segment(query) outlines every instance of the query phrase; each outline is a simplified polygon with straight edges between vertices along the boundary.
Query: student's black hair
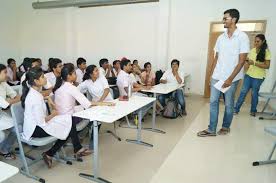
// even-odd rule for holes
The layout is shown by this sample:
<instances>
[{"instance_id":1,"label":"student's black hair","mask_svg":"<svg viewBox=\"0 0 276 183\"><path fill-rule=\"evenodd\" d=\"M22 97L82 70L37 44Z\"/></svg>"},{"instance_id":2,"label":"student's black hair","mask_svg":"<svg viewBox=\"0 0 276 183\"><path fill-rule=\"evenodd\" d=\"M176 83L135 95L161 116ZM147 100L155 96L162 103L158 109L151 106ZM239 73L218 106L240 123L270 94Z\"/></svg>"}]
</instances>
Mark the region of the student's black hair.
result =
<instances>
[{"instance_id":1,"label":"student's black hair","mask_svg":"<svg viewBox=\"0 0 276 183\"><path fill-rule=\"evenodd\" d=\"M179 60L175 59L174 58L171 62L171 66L174 64L172 63L176 63L179 67L180 63Z\"/></svg>"},{"instance_id":2,"label":"student's black hair","mask_svg":"<svg viewBox=\"0 0 276 183\"><path fill-rule=\"evenodd\" d=\"M116 60L114 61L113 62L113 66L117 64L119 61L120 63L120 60Z\"/></svg>"},{"instance_id":3,"label":"student's black hair","mask_svg":"<svg viewBox=\"0 0 276 183\"><path fill-rule=\"evenodd\" d=\"M148 65L152 65L151 64L150 62L146 62L144 65L144 69L146 69Z\"/></svg>"},{"instance_id":4,"label":"student's black hair","mask_svg":"<svg viewBox=\"0 0 276 183\"><path fill-rule=\"evenodd\" d=\"M236 18L235 24L236 23L238 23L240 16L240 14L238 10L236 9L229 9L225 11L224 14L230 13L229 14L232 18Z\"/></svg>"},{"instance_id":5,"label":"student's black hair","mask_svg":"<svg viewBox=\"0 0 276 183\"><path fill-rule=\"evenodd\" d=\"M266 40L265 35L261 34L259 34L255 36L257 37L255 38L259 38L262 42L263 40L263 42L257 55L256 60L260 62L264 62L265 61L266 51L268 47Z\"/></svg>"},{"instance_id":6,"label":"student's black hair","mask_svg":"<svg viewBox=\"0 0 276 183\"><path fill-rule=\"evenodd\" d=\"M67 81L68 75L74 74L72 73L75 72L75 68L73 64L71 63L68 63L64 64L64 65L61 71L61 76L57 78L56 83L53 89L53 93L54 92L59 88L61 87L64 81Z\"/></svg>"},{"instance_id":7,"label":"student's black hair","mask_svg":"<svg viewBox=\"0 0 276 183\"><path fill-rule=\"evenodd\" d=\"M26 72L26 78L22 83L22 89L21 104L24 109L25 107L25 100L31 87L35 85L35 80L37 80L41 77L43 73L42 69L38 67L33 67L35 68L30 68L30 70Z\"/></svg>"},{"instance_id":8,"label":"student's black hair","mask_svg":"<svg viewBox=\"0 0 276 183\"><path fill-rule=\"evenodd\" d=\"M108 63L108 59L104 58L100 60L99 63L100 67L101 67L106 63Z\"/></svg>"},{"instance_id":9,"label":"student's black hair","mask_svg":"<svg viewBox=\"0 0 276 183\"><path fill-rule=\"evenodd\" d=\"M0 72L1 72L7 68L4 64L0 64Z\"/></svg>"},{"instance_id":10,"label":"student's black hair","mask_svg":"<svg viewBox=\"0 0 276 183\"><path fill-rule=\"evenodd\" d=\"M123 70L124 66L127 66L129 62L130 63L131 63L130 60L126 59L127 60L122 60L120 63L121 70Z\"/></svg>"},{"instance_id":11,"label":"student's black hair","mask_svg":"<svg viewBox=\"0 0 276 183\"><path fill-rule=\"evenodd\" d=\"M9 65L13 62L14 62L16 61L12 58L9 58L7 61L8 66Z\"/></svg>"},{"instance_id":12,"label":"student's black hair","mask_svg":"<svg viewBox=\"0 0 276 183\"><path fill-rule=\"evenodd\" d=\"M61 61L63 60L61 60L57 58L52 58L50 59L49 60L49 65L50 71L53 71L54 68L57 68L57 65L63 62Z\"/></svg>"},{"instance_id":13,"label":"student's black hair","mask_svg":"<svg viewBox=\"0 0 276 183\"><path fill-rule=\"evenodd\" d=\"M77 66L80 67L78 66L82 64L87 62L86 61L84 58L80 57L81 58L78 58L76 62L77 62Z\"/></svg>"},{"instance_id":14,"label":"student's black hair","mask_svg":"<svg viewBox=\"0 0 276 183\"><path fill-rule=\"evenodd\" d=\"M89 65L86 69L86 71L83 77L83 81L90 79L91 79L90 75L92 74L97 67L94 65Z\"/></svg>"},{"instance_id":15,"label":"student's black hair","mask_svg":"<svg viewBox=\"0 0 276 183\"><path fill-rule=\"evenodd\" d=\"M19 67L23 66L24 70L27 71L30 67L31 69L32 63L32 62L31 58L26 57L24 58L22 63Z\"/></svg>"},{"instance_id":16,"label":"student's black hair","mask_svg":"<svg viewBox=\"0 0 276 183\"><path fill-rule=\"evenodd\" d=\"M133 60L133 65L136 61L138 64L138 60Z\"/></svg>"}]
</instances>

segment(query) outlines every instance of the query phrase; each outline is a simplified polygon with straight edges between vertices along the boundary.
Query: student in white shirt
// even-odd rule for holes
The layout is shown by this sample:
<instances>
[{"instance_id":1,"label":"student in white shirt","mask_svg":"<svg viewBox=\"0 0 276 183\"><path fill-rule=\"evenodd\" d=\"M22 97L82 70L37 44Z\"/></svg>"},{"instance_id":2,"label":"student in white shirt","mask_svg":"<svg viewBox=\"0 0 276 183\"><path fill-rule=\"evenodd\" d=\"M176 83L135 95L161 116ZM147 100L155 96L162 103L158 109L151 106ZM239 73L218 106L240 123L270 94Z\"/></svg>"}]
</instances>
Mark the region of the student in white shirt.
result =
<instances>
[{"instance_id":1,"label":"student in white shirt","mask_svg":"<svg viewBox=\"0 0 276 183\"><path fill-rule=\"evenodd\" d=\"M141 71L137 65L132 64L131 66L132 66L131 72L130 75L131 79L132 77L133 82L135 82L139 84L143 83L141 81Z\"/></svg>"},{"instance_id":2,"label":"student in white shirt","mask_svg":"<svg viewBox=\"0 0 276 183\"><path fill-rule=\"evenodd\" d=\"M112 96L111 95L109 86L106 78L105 77L100 75L99 73L99 69L94 65L91 65L87 67L86 72L83 78L83 81L78 87L82 93L84 93L89 92L89 93L92 97L92 101L95 102L109 102L113 100Z\"/></svg>"},{"instance_id":3,"label":"student in white shirt","mask_svg":"<svg viewBox=\"0 0 276 183\"><path fill-rule=\"evenodd\" d=\"M104 58L99 61L100 69L99 67L100 74L107 78L111 77L115 77L115 75L113 71L112 67L109 63L108 59Z\"/></svg>"},{"instance_id":4,"label":"student in white shirt","mask_svg":"<svg viewBox=\"0 0 276 183\"><path fill-rule=\"evenodd\" d=\"M62 66L63 68L62 61L60 59L56 58L51 58L49 61L49 67L51 72L45 74L46 80L47 78L47 84L43 87L46 89L54 88L54 87L56 83L57 78L60 77L61 73Z\"/></svg>"},{"instance_id":5,"label":"student in white shirt","mask_svg":"<svg viewBox=\"0 0 276 183\"><path fill-rule=\"evenodd\" d=\"M30 59L31 64L30 67L25 68L27 69L25 73L22 75L20 83L22 84L23 82L26 78L26 73L30 68L39 67L40 67L40 64L39 60L38 60L31 58Z\"/></svg>"},{"instance_id":6,"label":"student in white shirt","mask_svg":"<svg viewBox=\"0 0 276 183\"><path fill-rule=\"evenodd\" d=\"M77 61L77 65L78 69L76 69L77 80L76 81L78 84L82 83L84 74L85 74L86 66L87 68L86 64L86 60L83 58L78 58Z\"/></svg>"},{"instance_id":7,"label":"student in white shirt","mask_svg":"<svg viewBox=\"0 0 276 183\"><path fill-rule=\"evenodd\" d=\"M45 74L46 73L48 72L48 67L44 65L43 64L41 59L40 58L36 58L36 59L39 63L39 66Z\"/></svg>"},{"instance_id":8,"label":"student in white shirt","mask_svg":"<svg viewBox=\"0 0 276 183\"><path fill-rule=\"evenodd\" d=\"M138 60L133 60L133 65L135 65L142 73L142 70L138 62Z\"/></svg>"},{"instance_id":9,"label":"student in white shirt","mask_svg":"<svg viewBox=\"0 0 276 183\"><path fill-rule=\"evenodd\" d=\"M180 84L184 83L184 73L181 71L179 69L180 62L177 60L175 59L171 61L171 69L167 70L163 75L160 80L160 83L167 84ZM182 115L187 115L185 101L183 91L182 89L179 89L171 93L159 96L158 99L162 106L164 106L166 105L165 100L171 96L172 96L177 100L178 104L180 104L182 112Z\"/></svg>"},{"instance_id":10,"label":"student in white shirt","mask_svg":"<svg viewBox=\"0 0 276 183\"><path fill-rule=\"evenodd\" d=\"M121 69L120 66L120 60L115 60L113 63L113 70L115 77L117 77Z\"/></svg>"},{"instance_id":11,"label":"student in white shirt","mask_svg":"<svg viewBox=\"0 0 276 183\"><path fill-rule=\"evenodd\" d=\"M199 132L196 134L200 137L203 137L221 135L225 135L230 133L230 127L232 122L234 109L234 98L236 90L239 80L243 78L243 67L245 63L247 55L249 52L249 39L246 33L239 30L236 25L238 23L240 16L239 11L235 9L229 9L224 12L223 22L226 29L226 31L218 37L215 48L215 58L212 67L211 91L210 102L210 120L209 124L208 129ZM223 88L231 87L224 93L225 99L225 108L223 121L222 128L216 134L218 120L219 108L219 99L222 92L213 86L219 81L223 81L222 89Z\"/></svg>"},{"instance_id":12,"label":"student in white shirt","mask_svg":"<svg viewBox=\"0 0 276 183\"><path fill-rule=\"evenodd\" d=\"M13 154L12 150L12 147L16 140L16 134L13 127L13 122L11 116L2 110L2 108L5 109L9 106L20 101L20 96L6 83L7 73L7 69L5 65L1 64L0 65L0 99L1 97L0 104L0 123L4 125L2 126L11 127L5 131L9 134L8 135L2 143L0 143L0 155L4 157L6 159L14 159L17 157Z\"/></svg>"},{"instance_id":13,"label":"student in white shirt","mask_svg":"<svg viewBox=\"0 0 276 183\"><path fill-rule=\"evenodd\" d=\"M61 76L62 77L58 78L57 82L53 91L55 95L55 100L56 108L60 115L61 114L67 114L72 116L77 110L81 110L90 108L92 106L100 105L113 106L114 104L110 102L93 102L95 101L90 102L80 91L77 87L72 84L76 81L76 74L74 65L70 63L66 63L68 64L64 64L64 66L61 71ZM77 117L72 117L72 120L75 124L79 123L82 119ZM80 108L76 109L76 101L81 105ZM93 136L91 133L91 140L93 140ZM93 149L93 146L89 148Z\"/></svg>"},{"instance_id":14,"label":"student in white shirt","mask_svg":"<svg viewBox=\"0 0 276 183\"><path fill-rule=\"evenodd\" d=\"M61 114L55 110L55 104L52 102L50 97L48 97L49 102L52 106L52 110L50 115L47 114L47 110L44 98L40 92L40 91L47 81L41 68L32 68L27 72L26 76L26 80L22 83L23 89L21 100L23 109L25 108L24 114L23 135L24 139L28 140L32 137L39 138L50 136L58 138L54 145L51 149L46 152L42 154L44 161L49 168L53 167L52 166L52 158L61 147L65 144L69 137L71 138L73 144L74 150L75 155L79 157L88 155L93 153L87 149L82 147L80 143L76 129L76 125L72 123L71 115L66 115Z\"/></svg>"},{"instance_id":15,"label":"student in white shirt","mask_svg":"<svg viewBox=\"0 0 276 183\"><path fill-rule=\"evenodd\" d=\"M7 61L7 74L8 80L7 78L7 83L12 86L20 84L20 82L17 77L17 72L18 70L16 65L16 61L14 59L10 58Z\"/></svg>"},{"instance_id":16,"label":"student in white shirt","mask_svg":"<svg viewBox=\"0 0 276 183\"><path fill-rule=\"evenodd\" d=\"M130 73L132 69L132 68L130 60L124 59L126 60L122 60L120 64L121 64L121 70L117 78L117 85L119 89L120 97L127 96L128 94L128 86L131 85L133 95L146 96L145 94L139 93L138 92L144 89L149 89L152 87L150 86L143 86L134 81L133 80L130 76L129 72ZM142 115L143 117L152 106L152 104L148 104L148 105L142 108Z\"/></svg>"}]
</instances>

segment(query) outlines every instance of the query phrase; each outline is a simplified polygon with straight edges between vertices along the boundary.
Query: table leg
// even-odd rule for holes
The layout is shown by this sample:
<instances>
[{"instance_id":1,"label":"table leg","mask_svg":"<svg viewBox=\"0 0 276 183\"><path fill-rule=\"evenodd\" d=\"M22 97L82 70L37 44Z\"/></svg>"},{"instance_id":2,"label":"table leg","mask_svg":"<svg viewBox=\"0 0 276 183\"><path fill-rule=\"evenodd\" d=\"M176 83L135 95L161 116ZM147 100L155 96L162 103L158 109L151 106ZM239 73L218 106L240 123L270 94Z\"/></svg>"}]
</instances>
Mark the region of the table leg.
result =
<instances>
[{"instance_id":1,"label":"table leg","mask_svg":"<svg viewBox=\"0 0 276 183\"><path fill-rule=\"evenodd\" d=\"M134 143L140 145L148 146L149 147L153 147L153 145L142 141L141 139L142 123L142 110L140 109L138 113L139 118L138 121L139 119L137 134L137 139L135 140L126 139L127 142Z\"/></svg>"},{"instance_id":2,"label":"table leg","mask_svg":"<svg viewBox=\"0 0 276 183\"><path fill-rule=\"evenodd\" d=\"M93 121L93 125L91 127L93 131L94 139L93 138L94 146L94 154L93 159L94 157L93 167L93 171L94 175L84 174L86 173L80 173L79 176L93 181L99 183L111 183L111 182L99 177L99 163L98 158L99 160L98 147L98 123L97 121Z\"/></svg>"},{"instance_id":3,"label":"table leg","mask_svg":"<svg viewBox=\"0 0 276 183\"><path fill-rule=\"evenodd\" d=\"M156 126L156 111L157 99L157 95L158 94L154 93L154 98L156 98L156 99L153 104L153 108L152 121L152 127L150 128L142 128L145 130L151 131L153 132L165 134L167 132L157 129Z\"/></svg>"}]
</instances>

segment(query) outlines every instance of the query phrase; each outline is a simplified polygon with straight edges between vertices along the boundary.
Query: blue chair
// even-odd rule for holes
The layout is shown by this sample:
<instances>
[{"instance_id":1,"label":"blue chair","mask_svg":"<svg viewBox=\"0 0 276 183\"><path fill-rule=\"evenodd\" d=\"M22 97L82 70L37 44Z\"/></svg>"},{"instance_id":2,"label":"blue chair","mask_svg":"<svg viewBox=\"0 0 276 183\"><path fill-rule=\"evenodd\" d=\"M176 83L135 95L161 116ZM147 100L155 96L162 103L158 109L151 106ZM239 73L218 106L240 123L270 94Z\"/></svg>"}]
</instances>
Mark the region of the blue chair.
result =
<instances>
[{"instance_id":1,"label":"blue chair","mask_svg":"<svg viewBox=\"0 0 276 183\"><path fill-rule=\"evenodd\" d=\"M276 141L275 141L271 152L270 153L268 157L268 160L264 161L259 161L253 162L253 166L257 166L261 165L272 164L276 163L276 160L272 160L272 157L274 152L276 148ZM267 127L266 126L265 131L268 133L274 136L276 136L276 127Z\"/></svg>"}]
</instances>

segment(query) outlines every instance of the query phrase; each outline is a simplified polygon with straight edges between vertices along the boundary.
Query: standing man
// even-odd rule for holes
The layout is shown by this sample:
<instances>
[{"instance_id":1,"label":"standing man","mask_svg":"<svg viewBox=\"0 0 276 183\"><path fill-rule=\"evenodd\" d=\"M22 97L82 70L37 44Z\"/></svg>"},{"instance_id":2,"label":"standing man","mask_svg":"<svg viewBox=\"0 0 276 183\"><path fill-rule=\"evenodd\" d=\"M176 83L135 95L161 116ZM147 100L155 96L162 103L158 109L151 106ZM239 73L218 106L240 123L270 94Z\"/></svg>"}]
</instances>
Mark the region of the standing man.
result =
<instances>
[{"instance_id":1,"label":"standing man","mask_svg":"<svg viewBox=\"0 0 276 183\"><path fill-rule=\"evenodd\" d=\"M216 54L215 55L215 59L211 68L212 77L211 81L210 114L210 123L208 129L198 132L197 134L199 137L216 136L217 125L218 121L220 91L213 86L219 81L223 81L222 89L223 88L231 87L225 92L225 108L223 121L222 128L218 131L217 135L225 135L230 133L230 128L232 121L233 117L234 105L234 97L235 93L239 80L243 78L244 74L243 71L243 67L247 57L247 53L249 53L249 39L247 35L243 32L238 29L236 25L238 23L240 15L238 10L234 9L229 9L224 12L223 22L226 29L224 33L218 37L214 50Z\"/></svg>"}]
</instances>

